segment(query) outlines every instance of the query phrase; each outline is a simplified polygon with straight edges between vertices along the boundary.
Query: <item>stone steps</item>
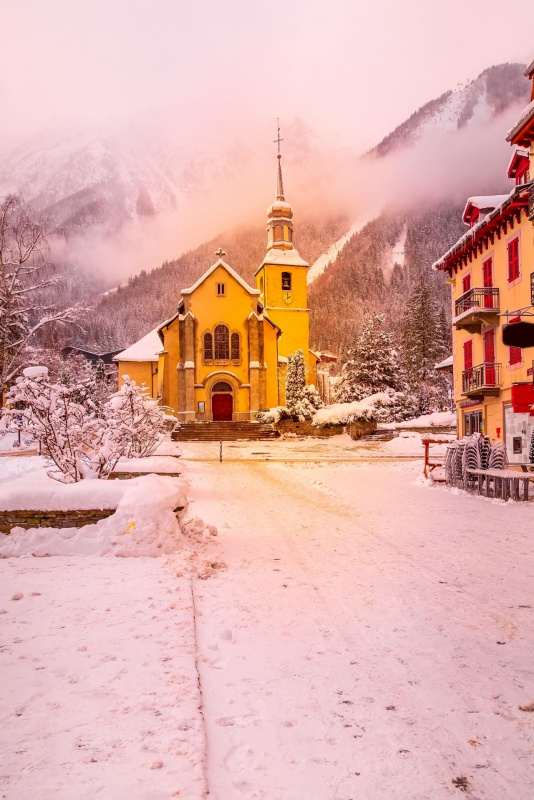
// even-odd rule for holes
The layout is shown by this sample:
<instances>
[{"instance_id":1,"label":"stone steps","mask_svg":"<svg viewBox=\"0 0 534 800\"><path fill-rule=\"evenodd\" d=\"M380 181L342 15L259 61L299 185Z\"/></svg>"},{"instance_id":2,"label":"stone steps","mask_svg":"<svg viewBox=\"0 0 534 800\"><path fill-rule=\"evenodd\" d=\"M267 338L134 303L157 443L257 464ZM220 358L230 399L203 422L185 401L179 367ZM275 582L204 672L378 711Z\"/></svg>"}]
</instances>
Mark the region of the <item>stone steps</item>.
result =
<instances>
[{"instance_id":1,"label":"stone steps","mask_svg":"<svg viewBox=\"0 0 534 800\"><path fill-rule=\"evenodd\" d=\"M209 442L247 440L252 441L278 438L279 434L270 425L253 422L185 422L177 425L171 435L173 441L205 441Z\"/></svg>"}]
</instances>

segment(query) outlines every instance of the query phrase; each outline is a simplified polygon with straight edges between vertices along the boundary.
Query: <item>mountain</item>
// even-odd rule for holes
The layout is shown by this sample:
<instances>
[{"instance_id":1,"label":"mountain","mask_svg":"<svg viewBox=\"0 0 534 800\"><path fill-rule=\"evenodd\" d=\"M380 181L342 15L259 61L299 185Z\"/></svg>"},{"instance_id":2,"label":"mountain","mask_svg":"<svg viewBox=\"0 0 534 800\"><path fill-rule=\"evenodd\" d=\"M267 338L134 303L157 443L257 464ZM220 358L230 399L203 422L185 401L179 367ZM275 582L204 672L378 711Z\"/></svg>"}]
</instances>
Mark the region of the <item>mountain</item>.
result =
<instances>
[{"instance_id":1,"label":"mountain","mask_svg":"<svg viewBox=\"0 0 534 800\"><path fill-rule=\"evenodd\" d=\"M448 292L441 277L430 274L430 263L464 232L459 202L450 199L438 180L433 187L434 196L418 206L409 206L400 183L390 179L389 161L413 166L413 152L434 132L444 132L460 151L465 145L464 131L472 129L476 143L488 124L515 105L528 102L528 86L521 64L501 64L485 70L475 80L426 103L361 159L353 153L335 154L337 172L357 175L362 163L372 179L378 174L387 189L387 206L380 214L361 207L356 219L346 213L346 204L329 191L328 153L318 152L312 132L298 119L287 132L287 154L283 159L293 167L293 179L300 187L290 195L298 215L295 220L295 245L311 263L323 256L310 273L311 338L315 347L343 352L360 329L365 314L377 310L385 312L393 328L398 327L410 290L422 274L427 274L439 304L450 315ZM193 201L201 209L211 187L243 182L246 202L251 205L245 178L247 164L257 161L253 146L225 145L217 140L178 145L180 131L153 124L145 129L105 131L75 129L60 135L52 131L29 140L0 163L0 194L17 188L42 214L52 214L69 235L84 236L86 231L111 240L126 223L138 223L175 210L178 215ZM62 303L89 298L95 306L76 342L98 350L126 347L175 311L180 289L193 283L213 262L213 252L222 245L229 261L249 282L265 251L265 231L260 227L243 227L225 232L159 267L152 265L117 289L102 295L105 284L65 259L61 267L66 277L60 297ZM327 218L318 218L308 197L331 197ZM506 192L506 184L484 187L484 166L474 178L477 191ZM315 175L307 172L311 163L322 165ZM366 197L365 186L358 187L356 177L352 185Z\"/></svg>"},{"instance_id":2,"label":"mountain","mask_svg":"<svg viewBox=\"0 0 534 800\"><path fill-rule=\"evenodd\" d=\"M433 130L446 131L454 131L489 120L499 115L512 105L525 100L527 93L527 84L524 77L525 65L517 63L505 63L487 68L474 80L447 92L423 105L406 120L380 141L367 155L383 157L398 149L415 143Z\"/></svg>"}]
</instances>

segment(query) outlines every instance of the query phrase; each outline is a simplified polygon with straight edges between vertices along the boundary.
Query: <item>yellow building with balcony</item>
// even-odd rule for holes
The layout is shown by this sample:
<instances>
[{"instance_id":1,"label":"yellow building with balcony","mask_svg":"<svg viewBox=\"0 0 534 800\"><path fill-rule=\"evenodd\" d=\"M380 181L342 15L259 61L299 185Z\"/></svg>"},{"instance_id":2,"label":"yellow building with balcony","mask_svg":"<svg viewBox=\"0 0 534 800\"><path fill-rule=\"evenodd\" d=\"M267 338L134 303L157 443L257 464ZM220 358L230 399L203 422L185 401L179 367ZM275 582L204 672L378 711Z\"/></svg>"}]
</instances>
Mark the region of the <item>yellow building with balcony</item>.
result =
<instances>
[{"instance_id":1,"label":"yellow building with balcony","mask_svg":"<svg viewBox=\"0 0 534 800\"><path fill-rule=\"evenodd\" d=\"M454 400L458 411L459 436L482 430L493 440L504 439L509 464L528 463L530 440L534 428L533 351L503 345L502 325L520 320L521 315L534 313L534 125L534 85L533 81L532 101L522 113L507 138L515 148L508 169L508 176L516 181L514 188L506 195L472 197L468 199L463 218L469 229L434 265L435 269L447 272L452 291ZM532 80L534 76L534 61L524 74Z\"/></svg>"},{"instance_id":2,"label":"yellow building with balcony","mask_svg":"<svg viewBox=\"0 0 534 800\"><path fill-rule=\"evenodd\" d=\"M153 397L173 409L179 421L242 421L254 419L258 411L284 404L286 367L289 355L299 349L304 352L308 384L316 383L317 356L309 350L309 313L307 297L307 279L308 265L293 246L293 209L284 196L280 155L279 153L276 198L267 211L267 248L265 257L255 272L256 286L252 288L224 259L224 250L217 251L217 260L193 286L182 290L175 314L115 358L119 365L119 376L127 374L138 383L146 383Z\"/></svg>"}]
</instances>

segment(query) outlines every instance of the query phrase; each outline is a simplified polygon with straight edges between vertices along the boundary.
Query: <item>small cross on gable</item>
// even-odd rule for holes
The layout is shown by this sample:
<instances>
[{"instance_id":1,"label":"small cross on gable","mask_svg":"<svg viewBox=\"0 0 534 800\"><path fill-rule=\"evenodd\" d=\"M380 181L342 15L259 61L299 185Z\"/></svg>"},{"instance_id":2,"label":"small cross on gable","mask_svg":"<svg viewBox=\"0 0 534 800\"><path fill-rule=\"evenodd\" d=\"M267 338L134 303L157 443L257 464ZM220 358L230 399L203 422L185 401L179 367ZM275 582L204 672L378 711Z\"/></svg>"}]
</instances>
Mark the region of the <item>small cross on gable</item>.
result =
<instances>
[{"instance_id":1,"label":"small cross on gable","mask_svg":"<svg viewBox=\"0 0 534 800\"><path fill-rule=\"evenodd\" d=\"M221 248L219 248L216 252L215 250L215 255L221 258L226 255L226 251L225 251Z\"/></svg>"}]
</instances>

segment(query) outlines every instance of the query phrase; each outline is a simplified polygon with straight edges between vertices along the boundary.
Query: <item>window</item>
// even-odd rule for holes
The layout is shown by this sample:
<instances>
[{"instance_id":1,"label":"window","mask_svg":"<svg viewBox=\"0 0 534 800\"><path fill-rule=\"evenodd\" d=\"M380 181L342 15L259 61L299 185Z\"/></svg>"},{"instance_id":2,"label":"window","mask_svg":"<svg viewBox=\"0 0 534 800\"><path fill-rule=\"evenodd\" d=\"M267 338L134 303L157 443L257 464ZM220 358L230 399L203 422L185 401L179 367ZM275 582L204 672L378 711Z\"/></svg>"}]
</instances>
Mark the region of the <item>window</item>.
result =
<instances>
[{"instance_id":1,"label":"window","mask_svg":"<svg viewBox=\"0 0 534 800\"><path fill-rule=\"evenodd\" d=\"M465 293L471 289L471 274L464 276L462 284L463 288L463 293Z\"/></svg>"},{"instance_id":2,"label":"window","mask_svg":"<svg viewBox=\"0 0 534 800\"><path fill-rule=\"evenodd\" d=\"M292 281L291 277L291 273L287 272L282 272L282 291L289 290L291 290L291 285Z\"/></svg>"},{"instance_id":3,"label":"window","mask_svg":"<svg viewBox=\"0 0 534 800\"><path fill-rule=\"evenodd\" d=\"M464 347L464 370L468 371L472 370L473 364L473 344L472 339L468 341L464 342L463 349Z\"/></svg>"},{"instance_id":4,"label":"window","mask_svg":"<svg viewBox=\"0 0 534 800\"><path fill-rule=\"evenodd\" d=\"M219 325L215 327L214 334L214 350L215 360L229 360L229 333L228 328L224 325Z\"/></svg>"},{"instance_id":5,"label":"window","mask_svg":"<svg viewBox=\"0 0 534 800\"><path fill-rule=\"evenodd\" d=\"M516 237L508 243L508 282L512 282L520 277L519 250L519 237Z\"/></svg>"},{"instance_id":6,"label":"window","mask_svg":"<svg viewBox=\"0 0 534 800\"><path fill-rule=\"evenodd\" d=\"M217 283L217 296L225 296L225 283Z\"/></svg>"},{"instance_id":7,"label":"window","mask_svg":"<svg viewBox=\"0 0 534 800\"><path fill-rule=\"evenodd\" d=\"M464 418L464 435L469 436L476 432L482 432L482 411L471 412L465 413Z\"/></svg>"},{"instance_id":8,"label":"window","mask_svg":"<svg viewBox=\"0 0 534 800\"><path fill-rule=\"evenodd\" d=\"M213 339L212 334L208 332L204 334L204 360L209 361L213 360Z\"/></svg>"},{"instance_id":9,"label":"window","mask_svg":"<svg viewBox=\"0 0 534 800\"><path fill-rule=\"evenodd\" d=\"M231 334L231 361L239 361L240 357L240 342L238 333L235 332Z\"/></svg>"},{"instance_id":10,"label":"window","mask_svg":"<svg viewBox=\"0 0 534 800\"><path fill-rule=\"evenodd\" d=\"M230 384L226 382L217 382L212 388L212 392L232 392L232 388Z\"/></svg>"},{"instance_id":11,"label":"window","mask_svg":"<svg viewBox=\"0 0 534 800\"><path fill-rule=\"evenodd\" d=\"M522 361L522 349L517 347L509 347L509 363L511 366L516 364L520 364Z\"/></svg>"}]
</instances>

